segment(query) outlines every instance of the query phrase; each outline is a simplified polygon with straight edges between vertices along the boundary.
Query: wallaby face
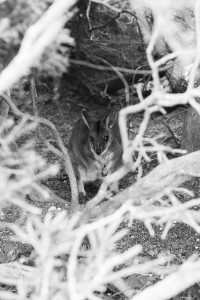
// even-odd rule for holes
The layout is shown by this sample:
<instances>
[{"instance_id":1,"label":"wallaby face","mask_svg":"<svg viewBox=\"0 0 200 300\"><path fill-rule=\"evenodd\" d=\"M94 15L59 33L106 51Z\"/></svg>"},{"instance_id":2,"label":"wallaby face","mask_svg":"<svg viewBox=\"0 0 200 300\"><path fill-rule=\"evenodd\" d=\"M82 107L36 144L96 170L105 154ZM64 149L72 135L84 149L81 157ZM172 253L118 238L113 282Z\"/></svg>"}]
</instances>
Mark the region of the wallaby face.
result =
<instances>
[{"instance_id":1,"label":"wallaby face","mask_svg":"<svg viewBox=\"0 0 200 300\"><path fill-rule=\"evenodd\" d=\"M77 122L74 127L68 147L69 147L69 152L77 179L78 187L80 193L85 194L84 183L98 180L103 181L105 176L114 172L122 165L122 148L118 125L116 112L110 113L110 114L104 111L98 110L94 112L87 112L86 110L82 110L81 117ZM116 185L116 192L118 185Z\"/></svg>"},{"instance_id":2,"label":"wallaby face","mask_svg":"<svg viewBox=\"0 0 200 300\"><path fill-rule=\"evenodd\" d=\"M115 116L110 115L101 120L93 120L85 110L82 110L82 118L84 122L88 129L88 142L90 146L91 151L96 155L101 155L107 151L113 139L112 134L112 128L115 123L116 119L116 114Z\"/></svg>"}]
</instances>

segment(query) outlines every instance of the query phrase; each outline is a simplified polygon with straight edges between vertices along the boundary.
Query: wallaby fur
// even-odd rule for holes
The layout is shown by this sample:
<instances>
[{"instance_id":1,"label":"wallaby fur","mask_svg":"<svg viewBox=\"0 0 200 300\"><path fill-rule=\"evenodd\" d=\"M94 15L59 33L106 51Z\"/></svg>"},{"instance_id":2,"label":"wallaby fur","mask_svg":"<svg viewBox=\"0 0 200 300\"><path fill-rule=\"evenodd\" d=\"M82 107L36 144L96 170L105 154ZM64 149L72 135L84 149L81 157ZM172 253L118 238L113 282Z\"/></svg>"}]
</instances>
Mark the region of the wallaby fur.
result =
<instances>
[{"instance_id":1,"label":"wallaby fur","mask_svg":"<svg viewBox=\"0 0 200 300\"><path fill-rule=\"evenodd\" d=\"M118 125L118 115L116 111L111 113L100 110L92 112L87 112L86 110L82 110L80 120L75 124L68 147L70 156L74 169L77 180L79 193L85 194L84 183L88 182L92 182L98 179L102 182L105 176L114 172L122 165L122 148L120 135ZM112 190L117 191L118 189L118 183L113 185Z\"/></svg>"}]
</instances>

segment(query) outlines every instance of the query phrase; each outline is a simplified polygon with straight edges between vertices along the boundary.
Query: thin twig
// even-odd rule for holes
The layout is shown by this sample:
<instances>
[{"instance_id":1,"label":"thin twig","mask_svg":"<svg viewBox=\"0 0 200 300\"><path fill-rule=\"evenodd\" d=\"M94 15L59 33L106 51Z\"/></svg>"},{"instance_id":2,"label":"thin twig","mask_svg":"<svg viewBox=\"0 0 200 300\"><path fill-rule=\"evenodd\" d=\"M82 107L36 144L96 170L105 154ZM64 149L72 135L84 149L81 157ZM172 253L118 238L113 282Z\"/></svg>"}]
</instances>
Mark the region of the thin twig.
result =
<instances>
[{"instance_id":1,"label":"thin twig","mask_svg":"<svg viewBox=\"0 0 200 300\"><path fill-rule=\"evenodd\" d=\"M65 169L69 178L71 189L71 194L72 200L71 200L75 207L71 209L76 209L78 205L78 192L76 179L71 161L68 151L64 145L59 133L56 128L54 124L50 121L44 118L39 118L32 116L31 115L22 113L16 106L13 102L7 95L3 95L3 96L5 100L12 110L15 115L19 117L24 117L25 115L28 119L37 123L37 122L48 127L52 132L57 143L60 149L60 150L57 149L45 139L44 140L51 152L53 148L53 152L57 154L59 150L60 152L59 158L60 156L64 161Z\"/></svg>"},{"instance_id":2,"label":"thin twig","mask_svg":"<svg viewBox=\"0 0 200 300\"><path fill-rule=\"evenodd\" d=\"M36 88L35 79L34 75L30 75L30 86L31 96L33 107L34 114L37 119L39 116L38 99L37 92ZM37 135L39 138L40 130L40 124L38 124L37 129L36 127Z\"/></svg>"},{"instance_id":3,"label":"thin twig","mask_svg":"<svg viewBox=\"0 0 200 300\"><path fill-rule=\"evenodd\" d=\"M175 135L173 131L169 125L169 124L166 123L166 121L162 120L161 121L166 128L167 128L171 135L177 147L180 147L181 145L180 141L178 139Z\"/></svg>"},{"instance_id":4,"label":"thin twig","mask_svg":"<svg viewBox=\"0 0 200 300\"><path fill-rule=\"evenodd\" d=\"M124 72L130 74L136 74L147 75L152 74L152 71L150 70L132 70L127 68L121 67L112 66L114 67L112 68L113 67L108 67L94 64L89 62L87 62L80 60L73 59L69 59L69 62L73 64L80 65L91 68L101 71L113 71L113 68L114 68L120 71L120 72ZM159 72L162 72L167 70L171 68L173 64L174 63L169 63L167 66L159 68Z\"/></svg>"},{"instance_id":5,"label":"thin twig","mask_svg":"<svg viewBox=\"0 0 200 300\"><path fill-rule=\"evenodd\" d=\"M120 13L119 13L114 17L110 19L110 20L105 23L101 25L92 27L89 31L91 32L95 30L101 29L109 25L116 19L120 17Z\"/></svg>"}]
</instances>

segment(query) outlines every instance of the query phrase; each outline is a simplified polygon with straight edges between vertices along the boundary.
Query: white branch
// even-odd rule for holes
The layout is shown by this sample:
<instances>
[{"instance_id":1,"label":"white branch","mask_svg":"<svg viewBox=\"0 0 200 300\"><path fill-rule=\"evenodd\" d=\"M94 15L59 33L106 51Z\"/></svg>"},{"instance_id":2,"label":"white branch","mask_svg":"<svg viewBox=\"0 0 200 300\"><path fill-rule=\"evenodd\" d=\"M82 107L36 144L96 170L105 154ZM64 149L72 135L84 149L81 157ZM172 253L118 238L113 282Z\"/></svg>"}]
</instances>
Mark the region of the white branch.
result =
<instances>
[{"instance_id":1,"label":"white branch","mask_svg":"<svg viewBox=\"0 0 200 300\"><path fill-rule=\"evenodd\" d=\"M152 300L166 300L171 298L175 296L192 285L200 281L200 274L199 270L200 264L199 262L195 262L189 263L185 262L180 268L179 271L176 272L171 275L160 281L156 284L152 286L147 288L142 292L130 299L133 300L147 300L145 299Z\"/></svg>"},{"instance_id":2,"label":"white branch","mask_svg":"<svg viewBox=\"0 0 200 300\"><path fill-rule=\"evenodd\" d=\"M4 69L0 75L0 94L11 88L21 77L26 75L30 73L30 68L35 65L38 61L40 57L48 46L55 40L63 27L65 23L72 15L68 10L75 4L76 0L56 0L44 14L36 23L29 27L25 35L18 53L8 66ZM71 45L72 39L68 36L68 40ZM65 13L68 13L68 16L66 17Z\"/></svg>"}]
</instances>

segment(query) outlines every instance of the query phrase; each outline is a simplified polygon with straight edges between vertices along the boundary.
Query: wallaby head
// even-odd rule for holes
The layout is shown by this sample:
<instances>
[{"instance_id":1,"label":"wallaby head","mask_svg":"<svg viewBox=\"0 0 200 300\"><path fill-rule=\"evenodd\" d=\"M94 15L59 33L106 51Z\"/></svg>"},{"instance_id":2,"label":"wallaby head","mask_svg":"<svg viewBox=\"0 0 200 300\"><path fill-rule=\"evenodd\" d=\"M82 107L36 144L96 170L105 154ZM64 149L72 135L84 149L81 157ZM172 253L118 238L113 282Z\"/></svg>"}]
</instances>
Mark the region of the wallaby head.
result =
<instances>
[{"instance_id":1,"label":"wallaby head","mask_svg":"<svg viewBox=\"0 0 200 300\"><path fill-rule=\"evenodd\" d=\"M114 112L105 116L102 118L98 118L93 115L89 114L86 110L82 110L81 115L82 113L82 118L84 122L88 129L88 141L91 151L96 155L100 155L106 152L109 148L112 142L114 137L113 134L112 129L115 124L117 120L117 114Z\"/></svg>"}]
</instances>

